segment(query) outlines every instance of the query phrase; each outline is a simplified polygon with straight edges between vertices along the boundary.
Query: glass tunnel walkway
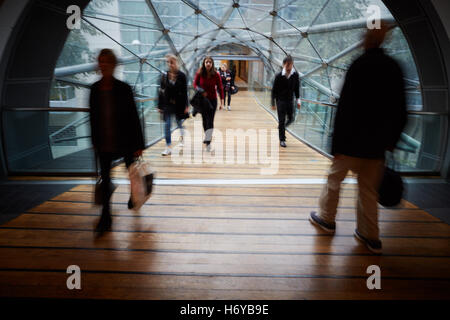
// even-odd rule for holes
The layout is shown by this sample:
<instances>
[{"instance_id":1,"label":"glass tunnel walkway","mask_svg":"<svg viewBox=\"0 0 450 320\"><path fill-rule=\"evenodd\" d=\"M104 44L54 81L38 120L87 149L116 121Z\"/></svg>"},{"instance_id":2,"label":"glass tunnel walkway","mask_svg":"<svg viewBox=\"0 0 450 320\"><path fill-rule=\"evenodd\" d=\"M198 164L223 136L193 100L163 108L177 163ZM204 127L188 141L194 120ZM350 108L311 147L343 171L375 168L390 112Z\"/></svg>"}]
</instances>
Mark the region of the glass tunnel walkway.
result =
<instances>
[{"instance_id":1,"label":"glass tunnel walkway","mask_svg":"<svg viewBox=\"0 0 450 320\"><path fill-rule=\"evenodd\" d=\"M189 85L205 54L213 56L218 67L222 61L236 67L237 75L255 95L260 103L268 107L270 90L275 75L280 69L282 60L287 53L293 56L295 69L301 74L303 106L299 119L292 129L296 136L323 153L329 153L336 103L347 70L352 61L362 53L361 38L374 5L382 18L392 24L390 34L383 48L401 64L405 77L405 92L408 103L408 124L395 151L400 171L417 174L436 174L440 172L445 148L434 141L444 141L447 130L446 115L424 112L419 75L408 42L391 14L381 0L176 0L172 1L126 0L92 0L83 11L79 29L75 29L70 32L56 64L53 81L49 94L48 108L37 109L17 108L2 110L8 126L4 128L6 158L9 174L62 174L89 175L96 171L90 139L88 98L90 85L99 79L95 58L101 48L112 48L120 58L116 76L130 84L134 89L147 145L151 145L163 136L163 126L155 106L160 75L166 69L164 55L171 53L179 57L182 71L187 73ZM27 126L34 130L21 130ZM46 123L42 127L35 123ZM57 12L66 16L66 12Z\"/></svg>"},{"instance_id":2,"label":"glass tunnel walkway","mask_svg":"<svg viewBox=\"0 0 450 320\"><path fill-rule=\"evenodd\" d=\"M309 211L318 209L318 199L330 160L310 148L288 133L286 149L279 150L279 167L276 173L262 175L259 169L270 167L270 161L264 164L214 163L175 163L173 158L160 156L165 142L158 142L144 152L144 156L154 167L158 178L151 198L138 213L127 209L129 186L125 184L126 172L122 164L114 169L114 177L119 185L112 198L113 229L98 240L94 238L93 230L98 218L100 208L93 206L93 185L83 183L33 208L0 227L0 295L30 297L135 299L449 299L450 226L406 201L394 210L380 207L379 218L383 256L374 256L352 236L355 225L356 186L351 179L343 186L337 220L337 234L331 236L311 225L308 219ZM232 97L232 111L217 111L215 130L226 133L226 129L266 131L277 128L275 118L256 102L251 92L243 91ZM83 275L82 290L67 290L65 285L67 277L66 267L74 264L80 265ZM379 265L382 271L382 290L368 290L366 268L371 265ZM188 131L194 133L201 120L198 116L185 124ZM220 140L217 135L213 141L213 150L220 151ZM251 149L252 140L246 139L246 149ZM204 155L193 143L192 151ZM173 134L175 147L178 135L177 130Z\"/></svg>"},{"instance_id":3,"label":"glass tunnel walkway","mask_svg":"<svg viewBox=\"0 0 450 320\"><path fill-rule=\"evenodd\" d=\"M8 128L4 129L5 151L9 173L26 175L17 179L32 180L31 174L73 174L78 178L57 177L47 178L76 186L28 210L0 227L0 297L25 297L135 299L450 299L450 226L406 200L397 208L379 208L379 223L384 255L376 257L354 238L357 187L351 174L342 189L335 236L330 236L309 223L309 213L318 209L318 200L330 163L328 157L335 107L346 71L354 58L361 54L361 34L366 27L368 6L377 5L383 18L393 25L385 50L399 61L404 70L409 120L396 151L402 171L424 174L439 172L444 149L437 147L425 149L426 142L443 140L446 133L445 116L423 112L421 85L411 50L402 32L381 0L163 0L92 0L83 12L80 28L71 31L57 61L47 109L16 108L2 110ZM112 48L120 58L116 76L133 87L147 146L144 155L157 173L152 198L137 212L128 210L129 187L123 163L112 169L118 187L112 197L113 230L97 240L93 231L100 214L93 202L94 179L88 176L95 172L90 136L88 99L90 85L99 79L95 58L101 48ZM177 153L178 129L172 135L174 149L172 157L164 157L163 124L155 107L160 75L166 69L164 56L168 53L177 55L190 83L204 55L212 55L218 64L223 60L237 67L237 75L248 87L232 97L231 111L217 110L215 120L215 134L212 154L202 151L201 115L184 122L188 131L182 152ZM287 149L279 148L277 122L269 106L270 86L285 54L291 54L302 79L302 109L287 133ZM80 265L83 275L82 291L66 289L67 266ZM370 265L381 266L383 290L367 290L367 269ZM239 131L247 135L245 140L234 139L227 148L227 140ZM29 143L40 137L38 146Z\"/></svg>"}]
</instances>

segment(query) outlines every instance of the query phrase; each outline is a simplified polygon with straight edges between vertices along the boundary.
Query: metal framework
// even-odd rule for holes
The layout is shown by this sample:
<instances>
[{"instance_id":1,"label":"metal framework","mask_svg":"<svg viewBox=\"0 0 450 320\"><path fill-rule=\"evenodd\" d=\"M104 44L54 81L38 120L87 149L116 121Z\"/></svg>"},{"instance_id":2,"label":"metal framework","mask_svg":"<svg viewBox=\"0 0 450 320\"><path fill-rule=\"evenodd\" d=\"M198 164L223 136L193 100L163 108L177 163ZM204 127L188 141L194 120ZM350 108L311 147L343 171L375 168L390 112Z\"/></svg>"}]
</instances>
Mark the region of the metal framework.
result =
<instances>
[{"instance_id":1,"label":"metal framework","mask_svg":"<svg viewBox=\"0 0 450 320\"><path fill-rule=\"evenodd\" d=\"M154 65L153 61L170 52L179 57L184 70L191 79L202 58L214 49L227 44L238 44L249 48L263 63L266 69L266 84L272 82L270 78L280 68L283 56L289 53L294 57L296 68L304 81L333 100L340 96L332 90L331 77L328 72L335 62L353 53L361 47L362 41L357 41L331 56L325 56L315 42L310 36L339 31L359 30L366 27L367 20L364 16L341 21L315 24L333 0L326 0L311 13L313 17L309 23L301 25L301 21L289 19L283 14L296 5L297 0L283 0L247 2L243 4L238 0L181 0L173 2L140 0L148 7L150 14L131 15L121 12L117 15L98 13L88 8L82 18L132 54L119 59L120 64L139 62L141 66L136 81L147 82L142 79L143 64L147 64L162 73L162 70ZM114 39L104 31L92 23L96 19L116 23L128 28L161 33L159 38L146 54L133 52L118 39ZM61 79L79 73L93 71L97 66L93 63L55 68L55 77ZM169 11L176 5L192 11L174 22L170 18L177 16ZM327 83L320 83L312 78L322 69L326 73ZM383 19L392 24L392 28L396 27L393 17L386 14ZM309 53L297 49L304 41ZM163 38L167 44L167 48L156 47ZM302 63L308 65L310 69L300 71L298 67ZM263 23L269 28L270 32L260 30ZM189 20L197 22L194 28L188 24ZM283 46L284 41L293 41L291 45ZM131 3L130 1L116 0L121 4ZM290 28L281 28L282 23ZM410 84L416 80L408 80ZM183 29L185 23L189 26ZM179 38L183 39L180 43Z\"/></svg>"}]
</instances>

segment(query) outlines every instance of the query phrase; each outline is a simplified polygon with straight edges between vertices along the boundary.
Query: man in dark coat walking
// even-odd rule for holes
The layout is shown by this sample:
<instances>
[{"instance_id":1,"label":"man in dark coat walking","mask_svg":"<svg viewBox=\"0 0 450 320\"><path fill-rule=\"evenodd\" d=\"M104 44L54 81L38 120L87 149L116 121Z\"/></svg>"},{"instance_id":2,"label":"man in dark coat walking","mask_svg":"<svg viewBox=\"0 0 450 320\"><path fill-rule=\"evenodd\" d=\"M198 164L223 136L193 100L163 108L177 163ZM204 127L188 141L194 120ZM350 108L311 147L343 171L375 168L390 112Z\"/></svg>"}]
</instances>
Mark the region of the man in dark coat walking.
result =
<instances>
[{"instance_id":1,"label":"man in dark coat walking","mask_svg":"<svg viewBox=\"0 0 450 320\"><path fill-rule=\"evenodd\" d=\"M328 181L323 190L320 199L320 213L312 212L310 216L310 222L333 234L335 230L335 220L339 198L340 186L350 169L357 174L358 188L356 238L364 243L371 252L381 253L382 245L379 238L378 217L378 189L384 171L385 151L393 151L403 129L407 118L403 76L401 69L396 61L385 54L381 46L389 27L383 22L380 29L367 30L364 40L364 54L354 61L347 73L338 106L335 120L331 152L334 157L328 176Z\"/></svg>"},{"instance_id":2,"label":"man in dark coat walking","mask_svg":"<svg viewBox=\"0 0 450 320\"><path fill-rule=\"evenodd\" d=\"M112 194L112 190L110 190L111 181L110 172L112 161L120 158L124 158L127 168L134 162L135 158L140 156L145 147L143 135L131 87L127 84L114 78L113 75L117 60L112 50L104 49L100 53L98 59L99 67L103 75L102 79L91 86L90 98L89 102L90 106L90 119L92 143L100 164L102 184L101 188L102 192L102 214L100 220L97 225L96 230L100 234L111 228L112 222L110 207L110 198ZM129 209L133 206L130 199L128 205Z\"/></svg>"},{"instance_id":3,"label":"man in dark coat walking","mask_svg":"<svg viewBox=\"0 0 450 320\"><path fill-rule=\"evenodd\" d=\"M277 109L279 126L278 125L279 133L280 146L286 148L286 143L285 128L291 124L294 120L294 95L297 101L297 108L300 109L301 105L299 92L300 84L299 75L293 67L293 60L291 56L286 56L283 61L283 68L282 72L278 73L275 77L271 94L272 108L273 110Z\"/></svg>"}]
</instances>

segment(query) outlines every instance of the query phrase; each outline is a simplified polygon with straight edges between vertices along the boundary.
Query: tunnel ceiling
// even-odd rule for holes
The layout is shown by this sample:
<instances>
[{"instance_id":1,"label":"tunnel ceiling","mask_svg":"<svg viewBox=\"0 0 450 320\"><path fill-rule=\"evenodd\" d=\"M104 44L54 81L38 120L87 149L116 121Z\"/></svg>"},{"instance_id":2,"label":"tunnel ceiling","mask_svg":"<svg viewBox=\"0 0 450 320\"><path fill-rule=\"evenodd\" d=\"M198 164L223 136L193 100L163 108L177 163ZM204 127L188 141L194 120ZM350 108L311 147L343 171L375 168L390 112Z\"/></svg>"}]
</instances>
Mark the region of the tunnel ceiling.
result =
<instances>
[{"instance_id":1,"label":"tunnel ceiling","mask_svg":"<svg viewBox=\"0 0 450 320\"><path fill-rule=\"evenodd\" d=\"M65 83L91 84L95 77L95 58L101 48L113 48L120 58L122 78L136 87L142 96L155 97L154 87L160 74L165 69L164 54L173 53L180 57L182 67L191 78L205 54L214 48L232 43L247 47L260 58L265 67L264 85L269 86L275 71L280 70L282 58L287 54L294 56L295 66L305 83L323 100L338 97L343 78L352 60L361 53L361 36L367 24L368 6L377 5L380 9L381 17L391 22L393 29L385 47L404 67L406 80L414 105L420 106L421 102L417 71L408 45L400 29L395 26L395 21L381 0L277 0L273 1L257 0L174 0L157 1L143 0L92 0L82 13L81 28L71 31L57 64L55 78Z\"/></svg>"}]
</instances>

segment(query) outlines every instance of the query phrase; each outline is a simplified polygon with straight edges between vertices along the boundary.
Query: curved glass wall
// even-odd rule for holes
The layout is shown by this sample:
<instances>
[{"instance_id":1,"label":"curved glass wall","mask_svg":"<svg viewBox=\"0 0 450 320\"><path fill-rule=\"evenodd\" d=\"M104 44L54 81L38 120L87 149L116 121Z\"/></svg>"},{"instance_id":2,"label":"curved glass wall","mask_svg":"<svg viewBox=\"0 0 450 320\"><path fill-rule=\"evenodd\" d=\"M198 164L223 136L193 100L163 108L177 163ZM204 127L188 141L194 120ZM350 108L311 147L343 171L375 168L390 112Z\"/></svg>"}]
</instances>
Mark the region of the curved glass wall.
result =
<instances>
[{"instance_id":1,"label":"curved glass wall","mask_svg":"<svg viewBox=\"0 0 450 320\"><path fill-rule=\"evenodd\" d=\"M271 112L269 107L270 89L275 73L281 69L282 60L286 54L292 55L302 79L302 89L303 107L290 131L327 154L329 149L335 105L347 70L352 61L362 53L361 36L371 15L376 12L393 26L385 45L387 52L398 60L404 70L409 109L415 112L406 130L399 156L404 170L434 171L439 169L441 150L434 148L432 152L427 152L427 160L422 162L422 147L426 142L421 140L423 130L431 126L442 128L436 131L436 141L445 132L441 117L421 116L422 101L418 76L414 61L406 40L388 10L380 0L157 0L92 0L83 12L80 28L71 31L57 63L53 86L50 93L50 108L88 108L89 86L99 78L96 68L96 56L101 48L112 48L119 57L119 66L116 71L116 77L125 81L133 87L142 123L145 130L146 143L150 144L162 137L162 125L155 107L160 74L165 68L164 56L169 52L179 56L182 68L191 80L205 54L216 52L218 48L232 44L247 48L252 56L259 56L259 61L248 61L248 85L253 91L257 100ZM88 132L85 111L64 113L54 111L48 121L49 141L56 138L68 139L64 148L49 142L53 160L75 156L81 152L90 153L90 145L84 135ZM74 127L83 134L69 136Z\"/></svg>"}]
</instances>

